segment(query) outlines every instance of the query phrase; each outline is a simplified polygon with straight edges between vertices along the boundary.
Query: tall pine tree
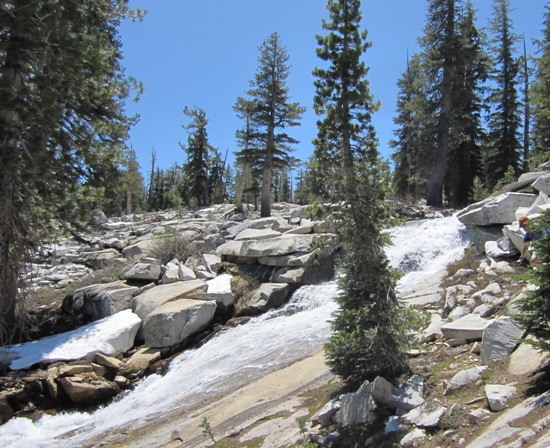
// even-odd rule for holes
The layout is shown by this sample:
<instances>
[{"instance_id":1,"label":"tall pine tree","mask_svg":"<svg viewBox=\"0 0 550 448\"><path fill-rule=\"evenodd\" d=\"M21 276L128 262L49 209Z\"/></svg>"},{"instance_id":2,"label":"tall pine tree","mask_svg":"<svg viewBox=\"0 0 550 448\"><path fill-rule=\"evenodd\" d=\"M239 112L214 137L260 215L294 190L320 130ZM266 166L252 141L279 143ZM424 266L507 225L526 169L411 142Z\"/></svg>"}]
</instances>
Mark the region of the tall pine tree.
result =
<instances>
[{"instance_id":1,"label":"tall pine tree","mask_svg":"<svg viewBox=\"0 0 550 448\"><path fill-rule=\"evenodd\" d=\"M455 208L467 205L472 198L474 179L482 173L482 166L481 147L484 134L482 124L483 100L483 86L488 77L489 59L483 47L484 43L483 35L478 31L475 25L475 15L472 3L467 1L466 6L457 11L455 62L453 82L453 105L451 117L450 144L444 185L444 189L448 205Z\"/></svg>"},{"instance_id":2,"label":"tall pine tree","mask_svg":"<svg viewBox=\"0 0 550 448\"><path fill-rule=\"evenodd\" d=\"M74 210L75 196L87 181L103 181L121 160L121 151L130 123L124 114L124 100L131 86L125 77L120 62L122 56L118 28L121 20L130 13L124 0L99 0L94 2L46 0L35 2L16 0L0 3L0 21L2 29L0 36L0 164L0 339L16 327L16 306L18 274L22 267L25 251L30 250L50 224L52 215L61 219L68 219Z\"/></svg>"},{"instance_id":3,"label":"tall pine tree","mask_svg":"<svg viewBox=\"0 0 550 448\"><path fill-rule=\"evenodd\" d=\"M493 16L491 20L491 54L493 58L493 69L491 73L492 85L488 99L489 113L487 119L488 125L485 160L486 184L491 191L500 179L504 177L510 166L516 177L520 174L521 142L520 135L521 121L521 105L518 98L519 66L518 59L514 56L517 37L513 32L513 26L510 16L510 0L494 0L493 11Z\"/></svg>"},{"instance_id":4,"label":"tall pine tree","mask_svg":"<svg viewBox=\"0 0 550 448\"><path fill-rule=\"evenodd\" d=\"M208 142L207 129L206 129L208 122L205 111L199 108L190 108L186 107L183 112L192 120L188 124L183 126L186 130L188 134L187 145L180 143L181 148L186 152L187 157L187 161L184 166L184 170L189 188L189 197L197 206L209 204L209 176L210 154L213 149Z\"/></svg>"},{"instance_id":5,"label":"tall pine tree","mask_svg":"<svg viewBox=\"0 0 550 448\"><path fill-rule=\"evenodd\" d=\"M261 165L262 174L261 197L261 217L267 217L271 215L270 203L271 199L272 176L274 170L288 168L295 164L295 159L289 155L297 141L285 131L290 127L298 126L302 115L306 109L297 103L291 103L287 83L287 79L290 73L289 57L277 33L272 33L262 44L259 49L258 68L247 92L249 99L238 98L235 108L239 111L246 111L248 121L248 157L253 161L253 165Z\"/></svg>"},{"instance_id":6,"label":"tall pine tree","mask_svg":"<svg viewBox=\"0 0 550 448\"><path fill-rule=\"evenodd\" d=\"M449 151L453 101L453 89L455 73L456 55L455 16L455 0L431 0L428 7L428 17L425 28L425 35L421 40L425 57L424 62L429 88L428 97L430 102L431 114L434 120L433 150L430 165L430 175L427 188L427 205L443 206L443 191Z\"/></svg>"},{"instance_id":7,"label":"tall pine tree","mask_svg":"<svg viewBox=\"0 0 550 448\"><path fill-rule=\"evenodd\" d=\"M535 58L536 70L536 77L531 90L532 98L534 123L533 128L533 140L534 146L531 157L532 158L531 169L534 169L538 164L550 161L550 5L546 5L544 19L544 27L542 31L543 39L535 41L539 51L539 55Z\"/></svg>"},{"instance_id":8,"label":"tall pine tree","mask_svg":"<svg viewBox=\"0 0 550 448\"><path fill-rule=\"evenodd\" d=\"M394 138L390 142L390 147L395 148L392 156L395 166L392 181L397 195L403 198L417 200L426 195L429 169L428 164L431 145L431 137L433 133L433 122L427 102L427 89L425 77L420 55L416 54L407 63L407 69L398 82L399 92L397 102L397 114L394 118L394 123L398 126L394 132Z\"/></svg>"},{"instance_id":9,"label":"tall pine tree","mask_svg":"<svg viewBox=\"0 0 550 448\"><path fill-rule=\"evenodd\" d=\"M361 2L357 0L328 0L327 5L330 21L323 20L323 27L327 32L327 36L317 36L317 55L329 67L314 69L316 91L314 103L316 113L321 116L318 125L317 147L325 149L343 174L344 191L350 212L344 230L345 252L341 266L345 274L341 282L342 294L337 298L340 308L333 320L334 333L326 345L327 360L331 370L353 384L379 376L393 377L402 372L406 364L403 352L404 336L401 330L399 308L385 254L380 229L382 189L379 181L377 141L370 117L379 105L373 100L366 77L368 71L362 57L371 44L366 40L367 32L361 30Z\"/></svg>"}]
</instances>

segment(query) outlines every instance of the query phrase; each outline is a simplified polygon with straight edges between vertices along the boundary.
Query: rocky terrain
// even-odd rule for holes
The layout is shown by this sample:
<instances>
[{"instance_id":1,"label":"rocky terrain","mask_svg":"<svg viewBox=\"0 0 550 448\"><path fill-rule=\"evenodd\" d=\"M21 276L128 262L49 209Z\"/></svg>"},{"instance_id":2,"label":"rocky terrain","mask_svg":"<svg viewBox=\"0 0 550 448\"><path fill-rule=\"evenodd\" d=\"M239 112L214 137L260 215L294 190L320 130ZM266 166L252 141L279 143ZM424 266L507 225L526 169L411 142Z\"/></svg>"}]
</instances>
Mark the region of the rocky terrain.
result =
<instances>
[{"instance_id":1,"label":"rocky terrain","mask_svg":"<svg viewBox=\"0 0 550 448\"><path fill-rule=\"evenodd\" d=\"M511 319L517 311L515 304L531 286L520 275L529 268L515 264L522 237L516 223L518 216L536 214L548 207L548 173L544 169L524 176L502 193L463 210L457 215L470 229L471 240L477 245L466 252L464 258L401 298L405 304L419 306L431 321L421 334L415 334L416 348L410 352L412 372L397 385L380 378L356 391L346 391L324 366L322 351L250 385L246 389L197 409L191 415L178 415L132 434L105 436L108 446L308 446L405 446L448 447L521 446L544 447L549 445L550 418L547 356L520 342L525 332ZM0 380L0 417L5 421L20 415L34 419L60 409L81 408L107 401L151 372L162 373L171 356L204 340L227 325L241 325L251 317L283 303L298 286L332 278L339 245L327 214L316 222L306 208L285 204L274 206L274 218L263 219L235 212L232 206L221 206L192 213L169 211L160 214L124 217L116 220L96 215L95 232L61 240L41 248L28 273L29 297L33 302L32 314L43 321L32 330L37 334L55 334L61 328L75 330L66 339L82 334L82 329L104 328L102 338L81 352L70 347L54 356L30 356L16 346L0 352L6 374ZM424 207L395 207L402 219L428 217L436 213ZM178 245L180 236L183 249L179 255L166 250ZM63 299L51 304L52 296Z\"/></svg>"}]
</instances>

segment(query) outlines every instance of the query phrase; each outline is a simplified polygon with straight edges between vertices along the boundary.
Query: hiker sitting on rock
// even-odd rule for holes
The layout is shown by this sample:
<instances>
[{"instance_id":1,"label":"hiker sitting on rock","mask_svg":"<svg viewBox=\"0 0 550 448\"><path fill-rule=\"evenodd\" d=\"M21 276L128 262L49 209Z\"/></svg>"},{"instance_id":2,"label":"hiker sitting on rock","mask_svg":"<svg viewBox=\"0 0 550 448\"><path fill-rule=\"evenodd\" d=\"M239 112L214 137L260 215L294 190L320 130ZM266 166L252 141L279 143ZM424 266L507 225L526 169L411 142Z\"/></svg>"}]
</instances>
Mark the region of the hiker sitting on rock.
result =
<instances>
[{"instance_id":1,"label":"hiker sitting on rock","mask_svg":"<svg viewBox=\"0 0 550 448\"><path fill-rule=\"evenodd\" d=\"M523 216L518 220L519 224L519 227L524 230L523 245L520 258L517 261L518 264L522 264L526 256L532 241L536 241L548 234L550 234L550 229L546 229L537 231L530 231L530 222L528 216ZM534 251L531 255L530 264L539 264L540 260Z\"/></svg>"}]
</instances>

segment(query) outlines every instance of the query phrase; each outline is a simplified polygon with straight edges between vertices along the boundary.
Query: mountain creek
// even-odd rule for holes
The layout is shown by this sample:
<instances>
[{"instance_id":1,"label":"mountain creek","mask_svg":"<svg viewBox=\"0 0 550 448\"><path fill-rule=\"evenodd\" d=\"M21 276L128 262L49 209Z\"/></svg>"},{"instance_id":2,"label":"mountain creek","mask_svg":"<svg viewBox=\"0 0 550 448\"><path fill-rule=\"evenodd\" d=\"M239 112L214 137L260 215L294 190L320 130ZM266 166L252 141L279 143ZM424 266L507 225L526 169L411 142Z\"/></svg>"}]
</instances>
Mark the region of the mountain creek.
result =
<instances>
[{"instance_id":1,"label":"mountain creek","mask_svg":"<svg viewBox=\"0 0 550 448\"><path fill-rule=\"evenodd\" d=\"M274 203L272 218L257 218L253 212L236 214L232 206L217 206L184 215L181 211L108 219L98 214L93 233L83 236L84 243L68 237L42 247L28 273L30 310L43 337L39 342L4 347L0 352L6 374L0 379L0 437L9 447L94 447L98 446L167 447L391 447L550 447L550 376L547 354L538 352L522 340L525 332L514 322L515 304L531 287L523 275L530 267L516 265L517 253L508 243L506 254L487 253L503 246L503 226L517 235L516 215L521 207L541 206L536 194L510 190L499 204L529 193L532 202L512 205L512 212L500 212L499 222L466 224L460 221L477 220L475 207L451 215L423 206L392 205L404 224L387 229L394 243L386 249L390 264L404 273L396 288L403 305L419 307L430 325L410 337L415 341L409 353L411 371L395 385L380 377L356 390L348 390L326 365L322 347L331 333L330 317L337 309L338 282L334 280L340 244L330 229L330 214L312 220L307 207ZM153 258L151 251L157 239L183 234L189 250L185 260ZM479 213L487 219L487 201L479 205Z\"/></svg>"}]
</instances>

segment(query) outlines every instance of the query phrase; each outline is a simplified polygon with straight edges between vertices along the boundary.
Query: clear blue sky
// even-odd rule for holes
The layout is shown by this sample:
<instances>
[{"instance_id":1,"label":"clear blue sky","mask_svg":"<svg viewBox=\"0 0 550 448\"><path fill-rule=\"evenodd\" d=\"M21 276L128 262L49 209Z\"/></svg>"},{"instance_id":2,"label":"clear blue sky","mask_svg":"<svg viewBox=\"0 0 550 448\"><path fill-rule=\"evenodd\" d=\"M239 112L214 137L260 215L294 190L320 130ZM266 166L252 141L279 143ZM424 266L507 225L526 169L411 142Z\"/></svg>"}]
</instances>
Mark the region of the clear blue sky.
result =
<instances>
[{"instance_id":1,"label":"clear blue sky","mask_svg":"<svg viewBox=\"0 0 550 448\"><path fill-rule=\"evenodd\" d=\"M129 143L135 150L145 178L148 174L152 148L157 152L157 166L164 170L176 162L185 163L185 155L178 142L187 143L187 132L181 127L189 121L182 112L184 107L199 107L205 110L209 123L207 128L209 143L224 153L228 149L230 161L235 150L235 131L242 126L232 108L238 96L244 96L257 69L258 48L271 33L277 32L288 52L291 69L288 84L291 100L307 107L300 126L290 130L291 135L299 141L294 156L306 161L313 151L311 142L316 134L316 116L311 105L314 94L312 69L322 63L316 56L316 34L325 34L320 22L328 17L325 0L130 0L130 7L145 9L148 13L142 22L125 22L121 29L126 74L135 77L143 83L145 90L139 103L128 103L128 112L140 114L140 122L132 129ZM365 54L371 91L382 107L373 118L383 157L389 158L391 151L388 144L395 128L393 122L397 93L396 83L406 68L407 51L411 54L419 49L417 40L424 32L427 0L363 0L363 28L368 30L368 39L373 45ZM533 52L532 39L541 37L545 0L511 0L513 25L515 34L525 34L528 54ZM474 0L479 26L486 27L492 11L493 0Z\"/></svg>"}]
</instances>

